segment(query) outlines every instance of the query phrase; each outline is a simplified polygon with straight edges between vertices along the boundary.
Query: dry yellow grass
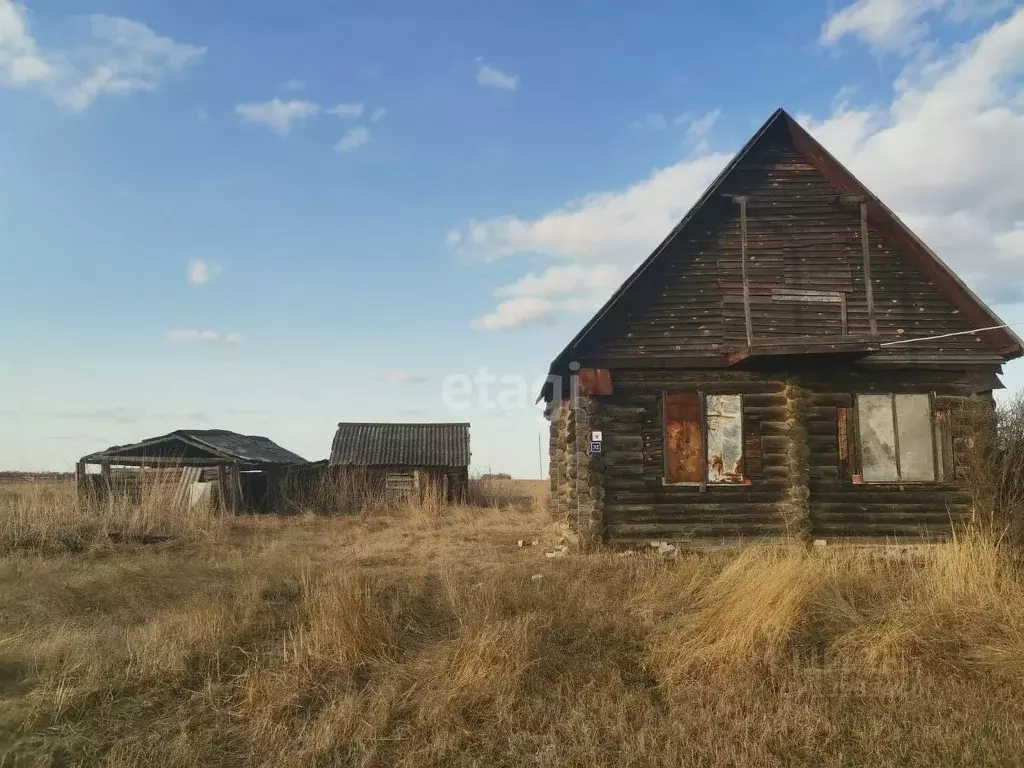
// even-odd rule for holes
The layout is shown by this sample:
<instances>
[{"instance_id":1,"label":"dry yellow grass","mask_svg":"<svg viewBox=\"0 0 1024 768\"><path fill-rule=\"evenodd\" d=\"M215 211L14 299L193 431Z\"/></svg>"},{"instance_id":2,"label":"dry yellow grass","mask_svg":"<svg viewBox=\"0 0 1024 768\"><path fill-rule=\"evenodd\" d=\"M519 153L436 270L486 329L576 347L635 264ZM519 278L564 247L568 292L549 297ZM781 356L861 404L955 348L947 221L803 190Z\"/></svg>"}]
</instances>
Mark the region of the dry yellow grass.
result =
<instances>
[{"instance_id":1,"label":"dry yellow grass","mask_svg":"<svg viewBox=\"0 0 1024 768\"><path fill-rule=\"evenodd\" d=\"M1018 765L1024 752L1024 592L1019 570L987 539L975 535L904 558L878 557L869 550L803 550L766 546L669 558L596 552L544 558L558 534L542 507L495 494L492 507L448 508L436 505L379 516L214 519L131 523L127 510L105 512L102 523L48 508L45 525L25 520L26 507L0 506L0 664L0 765L458 766L601 765ZM103 543L97 530L157 533L176 524L171 540L143 546L130 536ZM60 550L68 535L86 542L82 551ZM21 504L42 504L34 489Z\"/></svg>"}]
</instances>

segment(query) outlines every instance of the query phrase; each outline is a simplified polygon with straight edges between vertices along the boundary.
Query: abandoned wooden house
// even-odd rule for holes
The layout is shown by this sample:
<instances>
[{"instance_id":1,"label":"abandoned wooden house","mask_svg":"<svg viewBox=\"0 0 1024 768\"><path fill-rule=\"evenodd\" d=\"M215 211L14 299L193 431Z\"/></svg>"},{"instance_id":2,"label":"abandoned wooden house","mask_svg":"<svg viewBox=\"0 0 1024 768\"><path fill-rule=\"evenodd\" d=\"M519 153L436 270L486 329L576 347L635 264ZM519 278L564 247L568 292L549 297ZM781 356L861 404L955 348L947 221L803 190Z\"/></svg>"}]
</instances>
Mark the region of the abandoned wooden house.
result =
<instances>
[{"instance_id":1,"label":"abandoned wooden house","mask_svg":"<svg viewBox=\"0 0 1024 768\"><path fill-rule=\"evenodd\" d=\"M782 109L776 111L731 161L684 218L553 361L542 393L550 423L550 471L553 506L587 537L624 540L789 536L805 539L943 536L971 510L957 473L962 442L953 440L950 415L970 395L991 399L1003 362L1022 355L1022 342L918 237Z\"/></svg>"},{"instance_id":2,"label":"abandoned wooden house","mask_svg":"<svg viewBox=\"0 0 1024 768\"><path fill-rule=\"evenodd\" d=\"M147 493L154 495L162 503L190 507L200 504L229 513L277 510L289 471L308 465L306 460L264 437L243 435L225 430L206 429L202 430L181 430L128 445L116 446L82 457L75 468L79 495L99 499L118 494L137 500ZM99 467L99 472L90 472L92 467Z\"/></svg>"},{"instance_id":3,"label":"abandoned wooden house","mask_svg":"<svg viewBox=\"0 0 1024 768\"><path fill-rule=\"evenodd\" d=\"M469 423L364 423L342 422L338 426L333 442L330 463L335 478L349 478L371 495L421 495L430 490L453 502L463 501L467 494L470 459Z\"/></svg>"}]
</instances>

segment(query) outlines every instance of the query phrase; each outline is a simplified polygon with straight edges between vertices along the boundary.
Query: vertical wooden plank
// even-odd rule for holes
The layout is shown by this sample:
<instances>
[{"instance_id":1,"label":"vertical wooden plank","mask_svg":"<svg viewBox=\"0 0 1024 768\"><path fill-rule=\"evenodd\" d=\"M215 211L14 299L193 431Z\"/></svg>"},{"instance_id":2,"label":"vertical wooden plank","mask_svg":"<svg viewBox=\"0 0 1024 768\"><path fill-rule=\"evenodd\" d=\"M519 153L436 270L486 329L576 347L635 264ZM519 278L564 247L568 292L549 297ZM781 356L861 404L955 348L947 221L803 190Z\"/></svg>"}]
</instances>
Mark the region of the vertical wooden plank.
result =
<instances>
[{"instance_id":1,"label":"vertical wooden plank","mask_svg":"<svg viewBox=\"0 0 1024 768\"><path fill-rule=\"evenodd\" d=\"M228 474L225 465L217 465L217 472L218 494L218 506L221 514L227 514L231 508L229 493Z\"/></svg>"},{"instance_id":2,"label":"vertical wooden plank","mask_svg":"<svg viewBox=\"0 0 1024 768\"><path fill-rule=\"evenodd\" d=\"M936 480L940 482L950 482L955 480L955 476L953 460L953 441L951 416L948 410L936 410L934 423L935 435L934 439L936 455Z\"/></svg>"},{"instance_id":3,"label":"vertical wooden plank","mask_svg":"<svg viewBox=\"0 0 1024 768\"><path fill-rule=\"evenodd\" d=\"M752 349L753 345L752 323L748 274L747 269L747 196L737 198L740 206L741 222L741 273L743 296L747 347Z\"/></svg>"},{"instance_id":4,"label":"vertical wooden plank","mask_svg":"<svg viewBox=\"0 0 1024 768\"><path fill-rule=\"evenodd\" d=\"M101 493L100 491L101 498L106 499L112 497L111 476L111 464L109 461L101 462Z\"/></svg>"},{"instance_id":5,"label":"vertical wooden plank","mask_svg":"<svg viewBox=\"0 0 1024 768\"><path fill-rule=\"evenodd\" d=\"M75 471L76 493L79 501L84 503L86 494L85 483L86 483L85 472L85 466L84 462L80 461L76 463Z\"/></svg>"},{"instance_id":6,"label":"vertical wooden plank","mask_svg":"<svg viewBox=\"0 0 1024 768\"><path fill-rule=\"evenodd\" d=\"M232 515L238 515L242 508L244 499L242 489L240 472L238 463L232 464L230 473L232 490L231 494L232 500L231 509Z\"/></svg>"},{"instance_id":7,"label":"vertical wooden plank","mask_svg":"<svg viewBox=\"0 0 1024 768\"><path fill-rule=\"evenodd\" d=\"M703 447L707 445L707 416L705 399L705 395L702 391L697 393L698 409L698 431L701 437L701 447L699 489L702 494L707 491L708 463L707 451Z\"/></svg>"},{"instance_id":8,"label":"vertical wooden plank","mask_svg":"<svg viewBox=\"0 0 1024 768\"><path fill-rule=\"evenodd\" d=\"M851 470L851 459L849 425L850 409L845 407L839 407L836 409L837 421L837 449L839 478L848 478L853 474Z\"/></svg>"},{"instance_id":9,"label":"vertical wooden plank","mask_svg":"<svg viewBox=\"0 0 1024 768\"><path fill-rule=\"evenodd\" d=\"M665 448L665 482L670 483L702 483L704 461L706 460L701 422L701 398L696 392L683 394L666 394L663 399Z\"/></svg>"},{"instance_id":10,"label":"vertical wooden plank","mask_svg":"<svg viewBox=\"0 0 1024 768\"><path fill-rule=\"evenodd\" d=\"M896 404L896 398L895 394L889 395L891 404L893 431L893 436L895 453L896 473L898 479L902 479L901 466L899 427Z\"/></svg>"},{"instance_id":11,"label":"vertical wooden plank","mask_svg":"<svg viewBox=\"0 0 1024 768\"><path fill-rule=\"evenodd\" d=\"M863 462L861 454L861 436L859 422L859 418L855 417L858 412L858 405L857 396L854 396L852 402L853 404L850 410L850 418L848 422L849 432L850 455L851 471L851 481L855 483L863 482Z\"/></svg>"},{"instance_id":12,"label":"vertical wooden plank","mask_svg":"<svg viewBox=\"0 0 1024 768\"><path fill-rule=\"evenodd\" d=\"M873 286L871 276L871 263L870 246L868 241L867 202L861 202L860 206L861 220L861 234L863 258L863 265L867 305L870 329L871 334L878 334L878 329L873 300Z\"/></svg>"}]
</instances>

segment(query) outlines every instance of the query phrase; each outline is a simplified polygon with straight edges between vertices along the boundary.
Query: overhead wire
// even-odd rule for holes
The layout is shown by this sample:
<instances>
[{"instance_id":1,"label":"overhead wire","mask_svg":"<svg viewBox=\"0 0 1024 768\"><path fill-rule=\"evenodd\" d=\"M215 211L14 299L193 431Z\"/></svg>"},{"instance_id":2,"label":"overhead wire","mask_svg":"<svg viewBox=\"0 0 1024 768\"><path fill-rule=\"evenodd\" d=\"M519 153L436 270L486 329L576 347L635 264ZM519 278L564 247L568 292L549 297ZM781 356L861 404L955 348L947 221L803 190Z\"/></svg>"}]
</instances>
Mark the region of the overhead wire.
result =
<instances>
[{"instance_id":1,"label":"overhead wire","mask_svg":"<svg viewBox=\"0 0 1024 768\"><path fill-rule=\"evenodd\" d=\"M908 339L903 339L880 343L882 347L926 341L931 341L994 330L1006 329L1018 326L1024 325L1024 320L1020 322L998 325L957 332L924 337L919 337Z\"/></svg>"}]
</instances>

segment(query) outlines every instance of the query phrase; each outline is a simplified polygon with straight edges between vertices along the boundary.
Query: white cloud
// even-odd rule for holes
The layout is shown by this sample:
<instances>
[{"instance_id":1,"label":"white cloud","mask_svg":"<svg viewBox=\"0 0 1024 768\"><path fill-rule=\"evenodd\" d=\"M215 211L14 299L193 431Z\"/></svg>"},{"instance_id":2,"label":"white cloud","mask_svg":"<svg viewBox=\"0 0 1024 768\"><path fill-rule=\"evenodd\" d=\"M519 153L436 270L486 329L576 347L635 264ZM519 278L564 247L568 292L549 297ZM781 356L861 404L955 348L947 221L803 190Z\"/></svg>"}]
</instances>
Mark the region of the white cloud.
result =
<instances>
[{"instance_id":1,"label":"white cloud","mask_svg":"<svg viewBox=\"0 0 1024 768\"><path fill-rule=\"evenodd\" d=\"M145 24L124 18L99 15L88 16L89 38L76 43L68 50L42 53L29 32L25 7L7 0L0 0L0 85L23 86L35 83L53 100L74 111L85 110L102 94L127 94L156 91L165 77L198 62L205 53L206 48L179 43L168 37L159 36Z\"/></svg>"},{"instance_id":2,"label":"white cloud","mask_svg":"<svg viewBox=\"0 0 1024 768\"><path fill-rule=\"evenodd\" d=\"M172 330L167 333L167 338L171 341L181 343L228 343L230 344L241 343L244 339L243 335L238 333L222 333L214 331L204 330L180 329L178 330Z\"/></svg>"},{"instance_id":3,"label":"white cloud","mask_svg":"<svg viewBox=\"0 0 1024 768\"><path fill-rule=\"evenodd\" d=\"M421 383L429 380L426 376L406 370L393 370L384 374L384 380L394 383Z\"/></svg>"},{"instance_id":4,"label":"white cloud","mask_svg":"<svg viewBox=\"0 0 1024 768\"><path fill-rule=\"evenodd\" d=\"M482 86L510 90L514 91L518 89L519 83L519 76L514 73L507 73L499 69L486 64L481 58L476 58L477 70L476 79L478 84Z\"/></svg>"},{"instance_id":5,"label":"white cloud","mask_svg":"<svg viewBox=\"0 0 1024 768\"><path fill-rule=\"evenodd\" d=\"M58 99L66 106L74 110L82 110L88 107L102 94L126 94L156 91L165 76L179 71L199 61L205 53L206 48L174 42L172 38L159 36L144 24L124 18L94 15L89 18L94 52L80 55L83 61L94 62L88 75L78 75L77 82L62 91Z\"/></svg>"},{"instance_id":6,"label":"white cloud","mask_svg":"<svg viewBox=\"0 0 1024 768\"><path fill-rule=\"evenodd\" d=\"M52 76L54 69L38 51L37 43L29 31L27 11L24 5L6 0L0 0L0 85L19 87L45 80Z\"/></svg>"},{"instance_id":7,"label":"white cloud","mask_svg":"<svg viewBox=\"0 0 1024 768\"><path fill-rule=\"evenodd\" d=\"M896 80L891 102L851 107L849 89L825 117L797 116L815 136L913 229L975 290L991 302L1024 301L1024 151L1024 12L1022 8L967 43L914 60ZM618 276L634 268L667 235L729 159L729 155L709 152L705 146L683 161L657 171L626 189L591 194L534 218L506 216L470 223L446 233L448 245L485 261L524 255L548 257L552 265L538 276L532 273L497 289L498 307L472 324L483 330L499 330L600 304L617 285Z\"/></svg>"},{"instance_id":8,"label":"white cloud","mask_svg":"<svg viewBox=\"0 0 1024 768\"><path fill-rule=\"evenodd\" d=\"M688 140L702 150L706 150L708 137L716 124L721 114L721 109L714 109L700 117L690 121L686 134Z\"/></svg>"},{"instance_id":9,"label":"white cloud","mask_svg":"<svg viewBox=\"0 0 1024 768\"><path fill-rule=\"evenodd\" d=\"M313 102L300 100L295 100L284 102L277 98L270 101L258 103L246 103L237 105L235 111L241 117L243 121L263 125L283 136L289 135L293 122L315 116L319 111L319 105Z\"/></svg>"},{"instance_id":10,"label":"white cloud","mask_svg":"<svg viewBox=\"0 0 1024 768\"><path fill-rule=\"evenodd\" d=\"M880 51L889 50L906 52L916 47L928 34L929 26L924 17L943 10L953 22L961 22L969 18L992 15L1010 6L1009 0L858 0L828 17L822 28L820 40L824 45L834 45L847 35L861 38L874 49Z\"/></svg>"},{"instance_id":11,"label":"white cloud","mask_svg":"<svg viewBox=\"0 0 1024 768\"><path fill-rule=\"evenodd\" d=\"M387 115L388 111L385 107L377 107L373 112L370 118L371 122L377 122Z\"/></svg>"},{"instance_id":12,"label":"white cloud","mask_svg":"<svg viewBox=\"0 0 1024 768\"><path fill-rule=\"evenodd\" d=\"M626 276L626 270L620 265L599 265L588 267L576 265L550 267L539 276L531 272L514 283L497 288L494 293L499 297L556 296L597 291L609 291L620 283Z\"/></svg>"},{"instance_id":13,"label":"white cloud","mask_svg":"<svg viewBox=\"0 0 1024 768\"><path fill-rule=\"evenodd\" d=\"M591 194L532 220L509 216L483 221L472 221L458 231L460 248L488 261L519 254L534 253L546 254L556 260L586 264L634 264L673 227L728 160L730 155L715 153L695 158L654 172L647 178L624 190ZM455 238L452 232L448 234L449 242Z\"/></svg>"},{"instance_id":14,"label":"white cloud","mask_svg":"<svg viewBox=\"0 0 1024 768\"><path fill-rule=\"evenodd\" d=\"M221 265L201 260L193 260L189 262L187 269L187 275L189 282L195 285L203 285L217 277L224 271Z\"/></svg>"},{"instance_id":15,"label":"white cloud","mask_svg":"<svg viewBox=\"0 0 1024 768\"><path fill-rule=\"evenodd\" d=\"M335 150L342 153L347 153L355 150L369 142L370 138L370 130L364 126L358 126L347 131L343 137L339 140L335 146Z\"/></svg>"},{"instance_id":16,"label":"white cloud","mask_svg":"<svg viewBox=\"0 0 1024 768\"><path fill-rule=\"evenodd\" d=\"M475 319L472 323L472 327L478 330L495 331L506 330L513 327L541 320L551 314L554 306L550 300L537 297L519 297L502 302L497 306L494 312Z\"/></svg>"},{"instance_id":17,"label":"white cloud","mask_svg":"<svg viewBox=\"0 0 1024 768\"><path fill-rule=\"evenodd\" d=\"M354 104L339 104L327 110L327 113L344 118L358 118L363 114L364 106L362 103L356 103Z\"/></svg>"},{"instance_id":18,"label":"white cloud","mask_svg":"<svg viewBox=\"0 0 1024 768\"><path fill-rule=\"evenodd\" d=\"M889 106L853 108L843 103L823 121L803 116L800 120L971 285L994 300L1019 298L1024 290L1024 252L1012 247L1024 231L1024 160L1024 93L1024 7L965 45L909 66L896 82L896 97Z\"/></svg>"}]
</instances>

